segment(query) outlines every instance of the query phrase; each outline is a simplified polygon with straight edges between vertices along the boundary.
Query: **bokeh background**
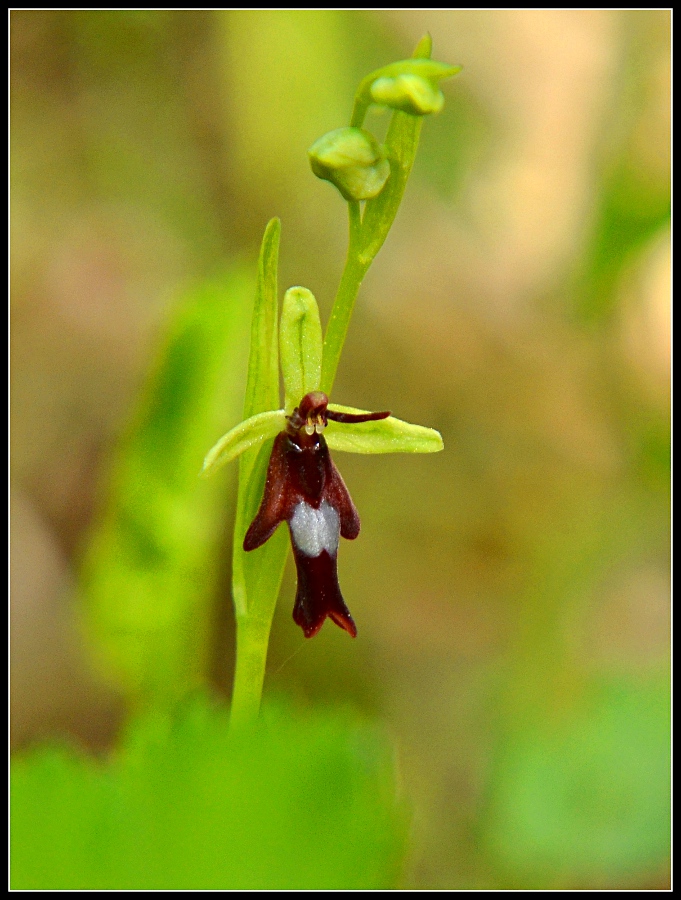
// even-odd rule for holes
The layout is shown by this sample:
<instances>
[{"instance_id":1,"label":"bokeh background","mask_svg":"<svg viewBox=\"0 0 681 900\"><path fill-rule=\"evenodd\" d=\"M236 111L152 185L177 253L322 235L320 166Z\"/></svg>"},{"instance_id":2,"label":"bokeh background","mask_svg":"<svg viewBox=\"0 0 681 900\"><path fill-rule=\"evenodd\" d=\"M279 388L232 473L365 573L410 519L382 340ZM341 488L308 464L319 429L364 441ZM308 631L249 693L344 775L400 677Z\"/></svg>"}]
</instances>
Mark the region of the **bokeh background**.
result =
<instances>
[{"instance_id":1,"label":"bokeh background","mask_svg":"<svg viewBox=\"0 0 681 900\"><path fill-rule=\"evenodd\" d=\"M12 240L12 694L12 744L19 750L48 735L67 732L94 749L111 745L126 711L122 697L94 673L76 623L78 573L116 453L169 317L184 294L237 262L255 270L259 241L269 217L283 219L279 286L306 285L327 316L345 256L346 206L331 186L312 177L305 151L321 134L348 122L355 85L371 69L409 55L425 30L434 36L434 57L465 68L445 86L446 109L425 123L414 172L393 230L362 287L338 375L336 402L382 409L441 430L446 452L433 457L337 457L362 519L362 538L341 548L340 581L360 631L357 642L330 625L308 643L291 620L294 573L288 570L273 627L266 691L294 695L303 705L349 703L389 727L413 818L403 885L432 888L547 887L665 888L669 877L669 723L670 11L522 11L287 12L21 11L11 12ZM234 628L229 595L229 544L234 492L230 481L224 508L224 554L212 600L211 679L228 697L233 661ZM232 417L245 376L245 345L235 362L238 386L224 404ZM385 120L375 115L367 124L379 133Z\"/></svg>"}]
</instances>

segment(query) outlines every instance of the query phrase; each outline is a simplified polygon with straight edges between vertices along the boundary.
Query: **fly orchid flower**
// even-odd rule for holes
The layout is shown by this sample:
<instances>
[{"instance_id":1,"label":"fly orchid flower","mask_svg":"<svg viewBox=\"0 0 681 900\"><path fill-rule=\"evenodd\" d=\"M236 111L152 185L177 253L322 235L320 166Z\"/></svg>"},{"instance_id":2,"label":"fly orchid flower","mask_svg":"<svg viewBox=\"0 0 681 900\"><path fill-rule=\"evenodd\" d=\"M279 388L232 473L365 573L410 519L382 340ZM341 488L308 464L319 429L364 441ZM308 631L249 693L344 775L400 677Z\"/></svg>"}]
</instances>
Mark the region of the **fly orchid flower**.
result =
<instances>
[{"instance_id":1,"label":"fly orchid flower","mask_svg":"<svg viewBox=\"0 0 681 900\"><path fill-rule=\"evenodd\" d=\"M340 536L353 541L358 535L361 521L345 484L330 456L329 448L360 453L435 452L444 448L439 432L393 418L389 412L371 412L332 404L320 388L322 353L321 325L316 300L306 288L294 287L285 294L280 327L280 351L286 398L284 408L263 412L248 418L223 436L206 456L202 474L210 474L245 451L274 437L261 504L243 539L243 550L250 553L268 541L282 521L288 524L297 571L298 584L292 619L302 628L305 637L313 637L328 617L355 638L357 629L340 591L337 574L337 555Z\"/></svg>"},{"instance_id":2,"label":"fly orchid flower","mask_svg":"<svg viewBox=\"0 0 681 900\"><path fill-rule=\"evenodd\" d=\"M248 552L264 544L282 521L288 522L298 579L293 618L308 638L318 632L327 616L352 636L356 636L356 626L340 592L337 574L337 554L340 536L353 541L358 535L360 528L359 516L343 480L332 460L323 433L329 420L342 423L361 423L386 419L391 413L344 413L328 409L328 396L320 391L307 393L288 419L287 428L276 437L270 458L264 494L259 510L244 538L243 549Z\"/></svg>"}]
</instances>

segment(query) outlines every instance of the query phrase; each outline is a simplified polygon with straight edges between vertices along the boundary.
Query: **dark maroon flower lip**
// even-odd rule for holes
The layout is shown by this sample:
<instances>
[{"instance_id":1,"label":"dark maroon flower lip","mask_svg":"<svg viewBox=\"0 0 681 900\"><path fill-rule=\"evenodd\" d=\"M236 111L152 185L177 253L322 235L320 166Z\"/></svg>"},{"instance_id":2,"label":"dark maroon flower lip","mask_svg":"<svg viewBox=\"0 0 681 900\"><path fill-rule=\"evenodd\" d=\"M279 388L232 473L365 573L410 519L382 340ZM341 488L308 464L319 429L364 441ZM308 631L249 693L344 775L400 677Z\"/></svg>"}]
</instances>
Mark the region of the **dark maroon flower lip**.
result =
<instances>
[{"instance_id":1,"label":"dark maroon flower lip","mask_svg":"<svg viewBox=\"0 0 681 900\"><path fill-rule=\"evenodd\" d=\"M358 630L340 592L337 573L337 554L340 536L351 541L358 536L360 528L359 516L343 480L332 460L322 432L328 420L347 423L372 421L389 417L389 412L358 414L339 413L328 410L328 397L322 392L307 393L288 419L287 428L276 437L269 462L263 499L259 509L244 538L243 549L250 552L265 543L281 522L288 522L299 583L292 617L307 637L315 636L328 616L354 638Z\"/></svg>"},{"instance_id":2,"label":"dark maroon flower lip","mask_svg":"<svg viewBox=\"0 0 681 900\"><path fill-rule=\"evenodd\" d=\"M308 556L300 552L293 541L293 547L298 579L297 590L293 614L293 619L302 629L306 638L313 637L321 628L327 616L354 638L357 634L355 623L345 603L340 590L337 574L337 557L324 550L316 557Z\"/></svg>"}]
</instances>

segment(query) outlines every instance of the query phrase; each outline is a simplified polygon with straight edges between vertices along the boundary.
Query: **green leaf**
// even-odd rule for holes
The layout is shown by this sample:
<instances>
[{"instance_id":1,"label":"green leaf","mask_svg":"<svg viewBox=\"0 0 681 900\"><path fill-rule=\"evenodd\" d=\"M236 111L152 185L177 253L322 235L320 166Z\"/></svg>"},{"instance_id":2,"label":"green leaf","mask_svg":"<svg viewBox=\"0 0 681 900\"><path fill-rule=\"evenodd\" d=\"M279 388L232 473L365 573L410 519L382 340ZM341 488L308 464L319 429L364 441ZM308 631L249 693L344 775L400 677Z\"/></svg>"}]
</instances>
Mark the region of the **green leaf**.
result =
<instances>
[{"instance_id":1,"label":"green leaf","mask_svg":"<svg viewBox=\"0 0 681 900\"><path fill-rule=\"evenodd\" d=\"M236 734L228 731L227 711L199 697L192 700L177 721L155 713L134 721L113 756L101 762L64 748L44 747L11 762L11 889L16 890L374 890L397 888L408 823L404 805L397 796L392 748L380 729L347 713L299 709L281 704L264 706L262 718L254 729Z\"/></svg>"},{"instance_id":2,"label":"green leaf","mask_svg":"<svg viewBox=\"0 0 681 900\"><path fill-rule=\"evenodd\" d=\"M205 458L201 474L206 475L214 474L225 464L233 460L242 453L266 439L274 436L286 427L286 419L284 410L274 410L257 414L240 423L220 438L207 454Z\"/></svg>"},{"instance_id":3,"label":"green leaf","mask_svg":"<svg viewBox=\"0 0 681 900\"><path fill-rule=\"evenodd\" d=\"M285 388L285 407L290 414L308 392L319 390L322 361L322 331L318 306L312 293L304 287L292 287L286 292L283 304L280 331L280 345L282 370Z\"/></svg>"},{"instance_id":4,"label":"green leaf","mask_svg":"<svg viewBox=\"0 0 681 900\"><path fill-rule=\"evenodd\" d=\"M196 478L206 449L230 420L237 420L243 389L242 362L246 355L249 307L254 285L252 275L237 267L227 275L188 294L173 313L166 334L131 421L115 451L109 482L91 531L81 567L79 594L83 627L100 674L136 702L170 703L203 682L209 665L211 604L219 571L226 497L235 482L221 477L211 484Z\"/></svg>"},{"instance_id":5,"label":"green leaf","mask_svg":"<svg viewBox=\"0 0 681 900\"><path fill-rule=\"evenodd\" d=\"M265 616L274 608L284 568L288 543L281 540L281 532L256 551L246 555L242 547L244 536L256 512L263 492L269 458L273 441L269 439L259 446L252 447L241 454L239 468L239 485L233 547L233 596L237 618L244 618L250 610ZM272 219L266 228L261 247L258 265L258 275L252 321L250 354L244 411L244 418L279 408L278 317L277 289L278 253L281 225L278 219Z\"/></svg>"},{"instance_id":6,"label":"green leaf","mask_svg":"<svg viewBox=\"0 0 681 900\"><path fill-rule=\"evenodd\" d=\"M438 452L444 448L442 437L436 430L422 426L408 423L391 416L386 419L353 424L336 423L330 420L324 434L329 447L334 450L368 454L404 452L409 453L423 453ZM329 410L350 413L366 413L367 411L329 403Z\"/></svg>"},{"instance_id":7,"label":"green leaf","mask_svg":"<svg viewBox=\"0 0 681 900\"><path fill-rule=\"evenodd\" d=\"M273 218L266 227L259 255L256 294L252 317L250 350L243 419L259 413L279 408L278 329L278 307L277 303L278 279L278 259L281 224L279 218Z\"/></svg>"}]
</instances>

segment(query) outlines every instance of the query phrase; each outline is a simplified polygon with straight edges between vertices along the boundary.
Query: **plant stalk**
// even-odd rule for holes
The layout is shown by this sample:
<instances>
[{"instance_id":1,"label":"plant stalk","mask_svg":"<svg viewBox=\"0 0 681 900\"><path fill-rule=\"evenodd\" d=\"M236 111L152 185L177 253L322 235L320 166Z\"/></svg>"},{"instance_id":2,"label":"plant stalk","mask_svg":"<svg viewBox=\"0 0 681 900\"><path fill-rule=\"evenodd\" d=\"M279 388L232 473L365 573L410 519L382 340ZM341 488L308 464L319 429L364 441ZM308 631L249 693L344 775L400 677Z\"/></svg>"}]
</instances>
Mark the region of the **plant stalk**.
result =
<instances>
[{"instance_id":1,"label":"plant stalk","mask_svg":"<svg viewBox=\"0 0 681 900\"><path fill-rule=\"evenodd\" d=\"M236 657L230 716L230 728L240 728L250 725L256 720L260 707L264 678L271 620L255 619L247 615L237 619Z\"/></svg>"},{"instance_id":2,"label":"plant stalk","mask_svg":"<svg viewBox=\"0 0 681 900\"><path fill-rule=\"evenodd\" d=\"M363 260L360 254L359 239L359 230L353 221L353 212L351 203L350 218L350 241L345 265L328 324L324 342L321 384L321 390L330 395L332 390L341 354L347 333L355 301L363 279L371 262Z\"/></svg>"}]
</instances>

